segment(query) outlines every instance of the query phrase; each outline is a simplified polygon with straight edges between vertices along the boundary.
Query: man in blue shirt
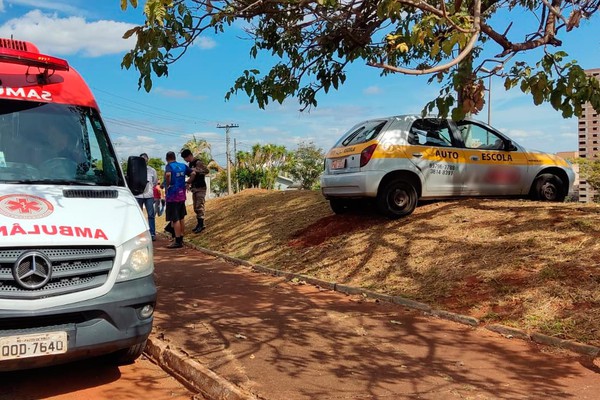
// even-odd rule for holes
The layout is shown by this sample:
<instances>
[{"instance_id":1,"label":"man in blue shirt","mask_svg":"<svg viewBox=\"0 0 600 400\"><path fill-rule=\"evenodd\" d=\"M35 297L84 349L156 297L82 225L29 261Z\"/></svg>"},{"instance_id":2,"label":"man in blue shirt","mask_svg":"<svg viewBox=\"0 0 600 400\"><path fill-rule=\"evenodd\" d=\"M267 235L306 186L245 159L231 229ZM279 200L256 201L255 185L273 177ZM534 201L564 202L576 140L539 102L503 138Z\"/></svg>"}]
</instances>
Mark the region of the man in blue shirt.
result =
<instances>
[{"instance_id":1,"label":"man in blue shirt","mask_svg":"<svg viewBox=\"0 0 600 400\"><path fill-rule=\"evenodd\" d=\"M167 221L170 221L175 233L175 242L166 247L171 248L179 248L183 247L184 225L184 218L187 213L185 204L186 198L186 176L190 176L190 180L195 179L195 172L185 164L176 162L175 152L169 151L166 155L167 166L165 168L166 208L165 215Z\"/></svg>"}]
</instances>

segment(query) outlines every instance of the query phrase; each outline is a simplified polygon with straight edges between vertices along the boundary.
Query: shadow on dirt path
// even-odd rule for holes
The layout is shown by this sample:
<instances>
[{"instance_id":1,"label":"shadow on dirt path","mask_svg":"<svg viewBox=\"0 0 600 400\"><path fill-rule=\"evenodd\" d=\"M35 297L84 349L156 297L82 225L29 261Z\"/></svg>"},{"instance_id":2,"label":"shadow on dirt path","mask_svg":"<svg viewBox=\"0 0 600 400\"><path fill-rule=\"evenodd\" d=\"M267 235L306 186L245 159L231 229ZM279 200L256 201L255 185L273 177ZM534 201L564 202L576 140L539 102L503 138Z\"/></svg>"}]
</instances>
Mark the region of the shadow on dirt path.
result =
<instances>
[{"instance_id":1,"label":"shadow on dirt path","mask_svg":"<svg viewBox=\"0 0 600 400\"><path fill-rule=\"evenodd\" d=\"M508 339L492 332L426 316L400 306L342 294L254 272L250 268L236 266L190 248L171 250L164 247L169 243L161 238L155 245L156 278L159 292L154 336L185 352L231 382L265 399L420 398L427 399L597 399L600 382L597 362L516 339Z\"/></svg>"}]
</instances>

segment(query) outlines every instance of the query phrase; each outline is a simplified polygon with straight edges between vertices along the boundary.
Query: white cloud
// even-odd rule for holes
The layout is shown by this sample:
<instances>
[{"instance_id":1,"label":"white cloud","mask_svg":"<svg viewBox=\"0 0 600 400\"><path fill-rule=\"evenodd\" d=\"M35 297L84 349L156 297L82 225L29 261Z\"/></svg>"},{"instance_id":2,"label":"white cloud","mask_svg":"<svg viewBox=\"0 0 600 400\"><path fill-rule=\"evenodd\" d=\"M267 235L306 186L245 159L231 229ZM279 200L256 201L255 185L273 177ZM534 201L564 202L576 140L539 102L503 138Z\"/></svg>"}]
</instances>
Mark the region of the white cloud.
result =
<instances>
[{"instance_id":1,"label":"white cloud","mask_svg":"<svg viewBox=\"0 0 600 400\"><path fill-rule=\"evenodd\" d=\"M378 86L370 86L363 90L363 93L366 95L375 95L380 94L384 91Z\"/></svg>"},{"instance_id":2,"label":"white cloud","mask_svg":"<svg viewBox=\"0 0 600 400\"><path fill-rule=\"evenodd\" d=\"M538 138L544 136L544 132L537 130L510 129L507 129L503 132L512 139L519 140L525 139Z\"/></svg>"},{"instance_id":3,"label":"white cloud","mask_svg":"<svg viewBox=\"0 0 600 400\"><path fill-rule=\"evenodd\" d=\"M194 45L204 50L211 49L217 46L217 44L215 40L211 38L203 36L200 36L194 43Z\"/></svg>"},{"instance_id":4,"label":"white cloud","mask_svg":"<svg viewBox=\"0 0 600 400\"><path fill-rule=\"evenodd\" d=\"M43 13L39 10L34 10L21 17L9 20L0 26L0 37L9 37L13 35L15 39L34 42L41 52L56 55L70 55L79 53L91 57L96 57L111 54L120 54L134 47L135 37L127 40L122 39L124 32L135 25L116 21L103 20L90 22L81 17L74 17L60 18L55 14L51 15Z\"/></svg>"},{"instance_id":5,"label":"white cloud","mask_svg":"<svg viewBox=\"0 0 600 400\"><path fill-rule=\"evenodd\" d=\"M50 10L55 11L63 12L69 14L81 14L81 11L78 7L58 1L36 0L9 0L8 3L16 5L29 6L33 8Z\"/></svg>"},{"instance_id":6,"label":"white cloud","mask_svg":"<svg viewBox=\"0 0 600 400\"><path fill-rule=\"evenodd\" d=\"M0 0L0 12L4 12L4 7L3 0Z\"/></svg>"},{"instance_id":7,"label":"white cloud","mask_svg":"<svg viewBox=\"0 0 600 400\"><path fill-rule=\"evenodd\" d=\"M161 87L152 88L154 92L163 96L166 97L182 99L195 99L199 100L206 99L206 96L197 96L193 94L186 90L169 89Z\"/></svg>"}]
</instances>

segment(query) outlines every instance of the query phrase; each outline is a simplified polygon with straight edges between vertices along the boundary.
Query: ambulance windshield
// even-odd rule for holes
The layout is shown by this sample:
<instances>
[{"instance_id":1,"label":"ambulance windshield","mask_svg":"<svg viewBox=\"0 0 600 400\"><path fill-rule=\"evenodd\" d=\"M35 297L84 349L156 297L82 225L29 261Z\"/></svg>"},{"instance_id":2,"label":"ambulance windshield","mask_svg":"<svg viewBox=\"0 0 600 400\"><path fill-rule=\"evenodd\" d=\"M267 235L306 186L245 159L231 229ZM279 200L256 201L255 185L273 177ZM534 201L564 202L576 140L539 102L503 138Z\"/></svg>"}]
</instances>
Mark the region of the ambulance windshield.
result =
<instances>
[{"instance_id":1,"label":"ambulance windshield","mask_svg":"<svg viewBox=\"0 0 600 400\"><path fill-rule=\"evenodd\" d=\"M116 186L125 186L124 180L120 171L117 158L96 110L87 107L13 100L0 100L0 182L31 184L35 183Z\"/></svg>"}]
</instances>

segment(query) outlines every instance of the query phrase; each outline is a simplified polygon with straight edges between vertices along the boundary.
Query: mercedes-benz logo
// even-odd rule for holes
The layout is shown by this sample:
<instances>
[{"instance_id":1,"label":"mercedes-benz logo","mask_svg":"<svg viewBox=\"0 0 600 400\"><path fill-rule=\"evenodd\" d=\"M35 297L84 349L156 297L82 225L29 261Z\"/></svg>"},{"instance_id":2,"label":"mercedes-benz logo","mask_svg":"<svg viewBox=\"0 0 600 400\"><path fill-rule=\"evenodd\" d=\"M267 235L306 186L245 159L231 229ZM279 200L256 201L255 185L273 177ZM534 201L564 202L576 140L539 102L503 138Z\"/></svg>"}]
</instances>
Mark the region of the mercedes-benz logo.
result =
<instances>
[{"instance_id":1,"label":"mercedes-benz logo","mask_svg":"<svg viewBox=\"0 0 600 400\"><path fill-rule=\"evenodd\" d=\"M22 288L31 290L38 289L47 284L51 277L52 271L52 264L46 255L38 251L28 251L21 255L14 264L13 269L13 276L15 280Z\"/></svg>"}]
</instances>

